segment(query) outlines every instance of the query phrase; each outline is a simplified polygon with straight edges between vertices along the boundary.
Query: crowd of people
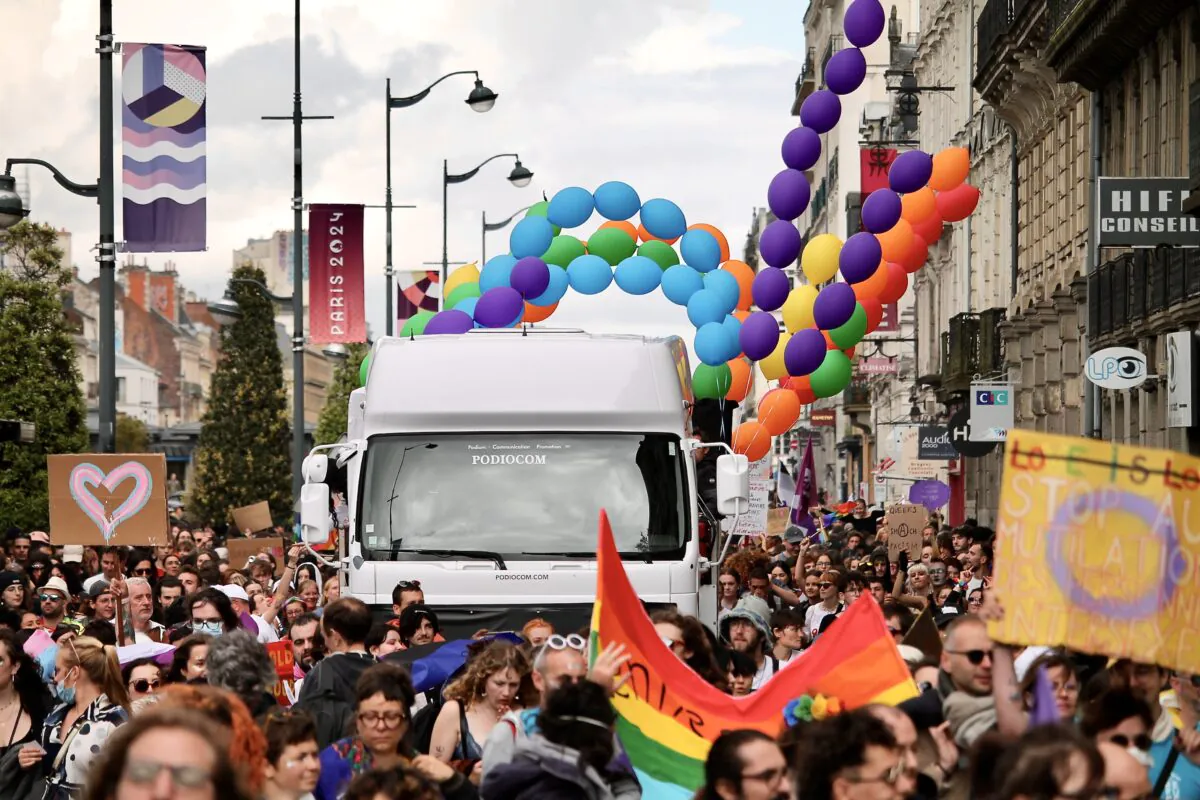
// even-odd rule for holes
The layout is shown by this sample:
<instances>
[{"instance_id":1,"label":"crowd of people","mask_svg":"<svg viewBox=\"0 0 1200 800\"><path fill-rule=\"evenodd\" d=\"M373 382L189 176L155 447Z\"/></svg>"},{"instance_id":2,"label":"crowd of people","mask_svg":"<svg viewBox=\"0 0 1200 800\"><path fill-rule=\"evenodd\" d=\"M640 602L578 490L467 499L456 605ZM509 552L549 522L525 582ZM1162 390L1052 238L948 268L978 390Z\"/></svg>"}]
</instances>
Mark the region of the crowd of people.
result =
<instances>
[{"instance_id":1,"label":"crowd of people","mask_svg":"<svg viewBox=\"0 0 1200 800\"><path fill-rule=\"evenodd\" d=\"M278 560L267 551L234 565L213 531L177 524L168 546L151 549L56 547L47 533L11 531L0 555L0 791L0 799L264 798L268 800L419 798L647 798L623 747L611 696L625 681L627 657L619 646L588 654L588 631L557 630L545 619L531 619L519 633L475 635L459 668L432 687L415 687L407 660L446 636L419 583L404 580L394 588L390 613L339 594L337 578L299 545ZM674 609L647 609L662 643L710 684L735 697L751 694L826 635L844 609L866 593L876 601L920 692L900 705L843 710L832 697L780 716L778 736L754 730L729 730L714 742L707 760L700 798L886 800L910 797L1107 800L1200 798L1200 676L1046 648L1015 649L989 640L986 621L1004 613L990 593L992 531L972 524L950 530L932 516L919 557L889 557L887 519L860 507L824 524L818 541L797 529L741 547L727 557L716 586L720 609L715 630ZM279 648L291 654L290 680L280 676Z\"/></svg>"}]
</instances>

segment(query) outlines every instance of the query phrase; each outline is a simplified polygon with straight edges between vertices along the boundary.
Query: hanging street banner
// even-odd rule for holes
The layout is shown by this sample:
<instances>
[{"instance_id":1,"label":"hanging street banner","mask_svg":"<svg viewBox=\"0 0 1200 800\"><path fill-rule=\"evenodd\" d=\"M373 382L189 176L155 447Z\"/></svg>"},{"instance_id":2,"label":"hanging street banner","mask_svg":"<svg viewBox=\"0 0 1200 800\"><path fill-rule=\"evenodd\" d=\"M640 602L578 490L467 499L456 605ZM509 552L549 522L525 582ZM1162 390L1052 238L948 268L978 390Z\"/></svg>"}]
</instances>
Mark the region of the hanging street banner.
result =
<instances>
[{"instance_id":1,"label":"hanging street banner","mask_svg":"<svg viewBox=\"0 0 1200 800\"><path fill-rule=\"evenodd\" d=\"M310 338L315 343L364 343L367 338L365 306L363 243L363 205L340 205L314 204L310 206L309 227L309 298Z\"/></svg>"},{"instance_id":2,"label":"hanging street banner","mask_svg":"<svg viewBox=\"0 0 1200 800\"><path fill-rule=\"evenodd\" d=\"M1101 176L1098 181L1100 217L1099 224L1099 246L1104 247L1196 247L1200 246L1200 218L1184 213L1181 206L1189 193L1189 179L1164 177L1136 178Z\"/></svg>"},{"instance_id":3,"label":"hanging street banner","mask_svg":"<svg viewBox=\"0 0 1200 800\"><path fill-rule=\"evenodd\" d=\"M925 460L953 461L959 456L953 445L949 429L944 426L927 426L923 425L918 427L918 458Z\"/></svg>"},{"instance_id":4,"label":"hanging street banner","mask_svg":"<svg viewBox=\"0 0 1200 800\"><path fill-rule=\"evenodd\" d=\"M1015 427L1013 384L1005 383L973 382L970 388L970 440L974 442L1002 442L1006 440L1008 430Z\"/></svg>"},{"instance_id":5,"label":"hanging street banner","mask_svg":"<svg viewBox=\"0 0 1200 800\"><path fill-rule=\"evenodd\" d=\"M205 47L126 43L122 45L122 168L123 250L127 252L190 252L206 250L206 82Z\"/></svg>"},{"instance_id":6,"label":"hanging street banner","mask_svg":"<svg viewBox=\"0 0 1200 800\"><path fill-rule=\"evenodd\" d=\"M1200 459L1171 451L1118 445L1096 440L1015 430L1008 437L997 527L994 579L996 596L1005 611L1003 620L988 625L994 640L1014 644L1058 646L1195 673L1200 671L1200 651L1194 638L1200 623Z\"/></svg>"}]
</instances>

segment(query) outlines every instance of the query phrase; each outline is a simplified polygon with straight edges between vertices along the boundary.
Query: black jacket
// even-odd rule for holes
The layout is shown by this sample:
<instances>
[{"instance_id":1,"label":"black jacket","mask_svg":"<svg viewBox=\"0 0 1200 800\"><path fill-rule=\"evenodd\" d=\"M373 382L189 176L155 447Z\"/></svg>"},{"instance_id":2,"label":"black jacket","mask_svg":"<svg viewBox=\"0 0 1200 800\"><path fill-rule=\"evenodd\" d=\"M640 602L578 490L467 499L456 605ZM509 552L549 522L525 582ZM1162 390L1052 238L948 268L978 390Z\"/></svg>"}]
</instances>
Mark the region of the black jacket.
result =
<instances>
[{"instance_id":1,"label":"black jacket","mask_svg":"<svg viewBox=\"0 0 1200 800\"><path fill-rule=\"evenodd\" d=\"M350 733L355 703L355 685L362 672L378 662L374 657L366 653L337 653L327 656L315 665L303 680L296 707L313 715L316 721L318 747L322 749Z\"/></svg>"}]
</instances>

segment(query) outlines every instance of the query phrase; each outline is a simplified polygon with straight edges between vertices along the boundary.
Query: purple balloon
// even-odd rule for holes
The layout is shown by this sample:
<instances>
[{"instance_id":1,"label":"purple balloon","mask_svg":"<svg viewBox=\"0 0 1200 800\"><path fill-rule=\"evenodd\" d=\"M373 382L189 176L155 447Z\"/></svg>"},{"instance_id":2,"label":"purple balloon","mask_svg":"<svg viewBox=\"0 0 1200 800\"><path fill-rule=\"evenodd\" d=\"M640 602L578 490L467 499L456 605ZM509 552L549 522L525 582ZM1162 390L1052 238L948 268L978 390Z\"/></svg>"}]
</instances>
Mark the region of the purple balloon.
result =
<instances>
[{"instance_id":1,"label":"purple balloon","mask_svg":"<svg viewBox=\"0 0 1200 800\"><path fill-rule=\"evenodd\" d=\"M780 308L786 300L791 288L791 281L783 270L771 267L759 271L752 282L752 299L757 306L764 311L773 311Z\"/></svg>"},{"instance_id":2,"label":"purple balloon","mask_svg":"<svg viewBox=\"0 0 1200 800\"><path fill-rule=\"evenodd\" d=\"M759 247L763 259L770 267L783 267L795 261L800 252L802 243L800 233L793 223L786 220L776 220L768 225L763 231L760 238Z\"/></svg>"},{"instance_id":3,"label":"purple balloon","mask_svg":"<svg viewBox=\"0 0 1200 800\"><path fill-rule=\"evenodd\" d=\"M873 233L859 232L847 239L839 253L839 264L842 275L846 282L852 284L861 282L872 276L879 265L882 258L881 244Z\"/></svg>"},{"instance_id":4,"label":"purple balloon","mask_svg":"<svg viewBox=\"0 0 1200 800\"><path fill-rule=\"evenodd\" d=\"M548 267L542 259L535 256L528 256L518 260L513 267L510 276L510 286L520 292L525 299L535 298L544 293L549 285L550 275Z\"/></svg>"},{"instance_id":5,"label":"purple balloon","mask_svg":"<svg viewBox=\"0 0 1200 800\"><path fill-rule=\"evenodd\" d=\"M779 327L778 322L772 314L766 311L759 311L749 315L740 327L738 336L741 351L751 360L757 361L767 357L775 350L779 339Z\"/></svg>"},{"instance_id":6,"label":"purple balloon","mask_svg":"<svg viewBox=\"0 0 1200 800\"><path fill-rule=\"evenodd\" d=\"M863 225L867 231L878 234L886 232L896 225L902 214L902 202L900 196L895 192L888 189L877 189L869 194L862 206L861 215Z\"/></svg>"},{"instance_id":7,"label":"purple balloon","mask_svg":"<svg viewBox=\"0 0 1200 800\"><path fill-rule=\"evenodd\" d=\"M814 321L821 330L831 330L848 322L856 309L857 299L851 286L845 283L833 283L821 289L814 303L813 310Z\"/></svg>"},{"instance_id":8,"label":"purple balloon","mask_svg":"<svg viewBox=\"0 0 1200 800\"><path fill-rule=\"evenodd\" d=\"M473 330L474 322L471 316L463 311L455 309L441 311L431 317L425 327L423 335L450 334L461 334Z\"/></svg>"},{"instance_id":9,"label":"purple balloon","mask_svg":"<svg viewBox=\"0 0 1200 800\"><path fill-rule=\"evenodd\" d=\"M818 162L822 148L819 134L810 128L801 126L793 129L784 138L781 149L782 158L787 167L802 171L812 168Z\"/></svg>"},{"instance_id":10,"label":"purple balloon","mask_svg":"<svg viewBox=\"0 0 1200 800\"><path fill-rule=\"evenodd\" d=\"M819 90L814 92L803 102L800 113L802 124L820 134L826 133L835 127L840 117L841 111L841 104L837 95L828 90Z\"/></svg>"},{"instance_id":11,"label":"purple balloon","mask_svg":"<svg viewBox=\"0 0 1200 800\"><path fill-rule=\"evenodd\" d=\"M503 328L512 325L522 314L524 307L524 301L519 291L510 287L495 287L485 292L478 300L475 309L475 321L485 328Z\"/></svg>"},{"instance_id":12,"label":"purple balloon","mask_svg":"<svg viewBox=\"0 0 1200 800\"><path fill-rule=\"evenodd\" d=\"M797 377L807 376L821 366L827 351L828 345L822 332L815 328L806 328L797 331L790 339L785 347L784 354L784 362L787 372L790 376Z\"/></svg>"},{"instance_id":13,"label":"purple balloon","mask_svg":"<svg viewBox=\"0 0 1200 800\"><path fill-rule=\"evenodd\" d=\"M900 154L894 160L888 172L888 178L891 189L902 194L915 192L926 186L931 176L933 167L932 158L929 154L919 150L912 150Z\"/></svg>"},{"instance_id":14,"label":"purple balloon","mask_svg":"<svg viewBox=\"0 0 1200 800\"><path fill-rule=\"evenodd\" d=\"M832 56L825 68L824 77L827 87L837 95L846 95L856 91L865 79L867 66L865 58L861 50L854 48L848 48L839 51Z\"/></svg>"},{"instance_id":15,"label":"purple balloon","mask_svg":"<svg viewBox=\"0 0 1200 800\"><path fill-rule=\"evenodd\" d=\"M810 185L802 172L794 169L785 169L777 174L770 183L767 194L768 204L772 213L780 220L793 220L800 216L807 207L810 199Z\"/></svg>"},{"instance_id":16,"label":"purple balloon","mask_svg":"<svg viewBox=\"0 0 1200 800\"><path fill-rule=\"evenodd\" d=\"M868 47L876 41L882 33L886 22L884 9L879 0L855 0L847 9L844 15L843 27L847 40L856 47Z\"/></svg>"}]
</instances>

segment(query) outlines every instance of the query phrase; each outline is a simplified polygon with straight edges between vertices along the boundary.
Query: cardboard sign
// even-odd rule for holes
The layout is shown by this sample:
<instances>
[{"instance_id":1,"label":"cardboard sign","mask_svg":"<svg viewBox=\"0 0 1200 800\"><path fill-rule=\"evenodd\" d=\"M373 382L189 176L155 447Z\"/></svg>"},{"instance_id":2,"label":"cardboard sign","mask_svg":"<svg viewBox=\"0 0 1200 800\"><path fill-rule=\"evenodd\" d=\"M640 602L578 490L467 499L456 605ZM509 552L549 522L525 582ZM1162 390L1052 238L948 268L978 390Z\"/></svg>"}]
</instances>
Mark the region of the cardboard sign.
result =
<instances>
[{"instance_id":1,"label":"cardboard sign","mask_svg":"<svg viewBox=\"0 0 1200 800\"><path fill-rule=\"evenodd\" d=\"M277 678L272 691L280 706L287 707L292 705L296 694L294 672L295 664L293 646L291 640L286 638L265 645L269 656L274 664Z\"/></svg>"},{"instance_id":2,"label":"cardboard sign","mask_svg":"<svg viewBox=\"0 0 1200 800\"><path fill-rule=\"evenodd\" d=\"M943 648L943 641L933 617L932 607L927 607L918 616L903 639L901 643L915 647L923 652L927 657L940 658Z\"/></svg>"},{"instance_id":3,"label":"cardboard sign","mask_svg":"<svg viewBox=\"0 0 1200 800\"><path fill-rule=\"evenodd\" d=\"M260 531L273 529L273 525L269 505L265 500L251 505L234 509L232 513L233 519L238 532L243 533L248 531L252 534Z\"/></svg>"},{"instance_id":4,"label":"cardboard sign","mask_svg":"<svg viewBox=\"0 0 1200 800\"><path fill-rule=\"evenodd\" d=\"M277 575L285 556L282 537L259 537L251 538L226 539L226 545L229 555L229 565L236 570L244 569L248 561L265 551L271 554L275 559Z\"/></svg>"},{"instance_id":5,"label":"cardboard sign","mask_svg":"<svg viewBox=\"0 0 1200 800\"><path fill-rule=\"evenodd\" d=\"M161 454L73 454L47 456L49 508L52 534L56 545L154 546L167 544L169 538L165 457Z\"/></svg>"},{"instance_id":6,"label":"cardboard sign","mask_svg":"<svg viewBox=\"0 0 1200 800\"><path fill-rule=\"evenodd\" d=\"M909 564L920 561L922 546L922 531L928 522L929 514L925 507L909 504L894 504L887 507L887 522L889 530L888 547L890 561L897 562L900 551L907 551L909 555Z\"/></svg>"},{"instance_id":7,"label":"cardboard sign","mask_svg":"<svg viewBox=\"0 0 1200 800\"><path fill-rule=\"evenodd\" d=\"M779 507L770 509L767 516L767 535L772 536L783 536L789 524L790 507Z\"/></svg>"},{"instance_id":8,"label":"cardboard sign","mask_svg":"<svg viewBox=\"0 0 1200 800\"><path fill-rule=\"evenodd\" d=\"M1195 575L1200 553L1200 459L1176 452L1119 445L1104 441L1012 430L1007 441L995 547L994 591L1005 612L1003 620L989 624L991 638L1004 643L1063 646L1089 653L1124 658L1187 672L1200 672L1200 651L1194 634L1200 627L1200 583Z\"/></svg>"}]
</instances>

